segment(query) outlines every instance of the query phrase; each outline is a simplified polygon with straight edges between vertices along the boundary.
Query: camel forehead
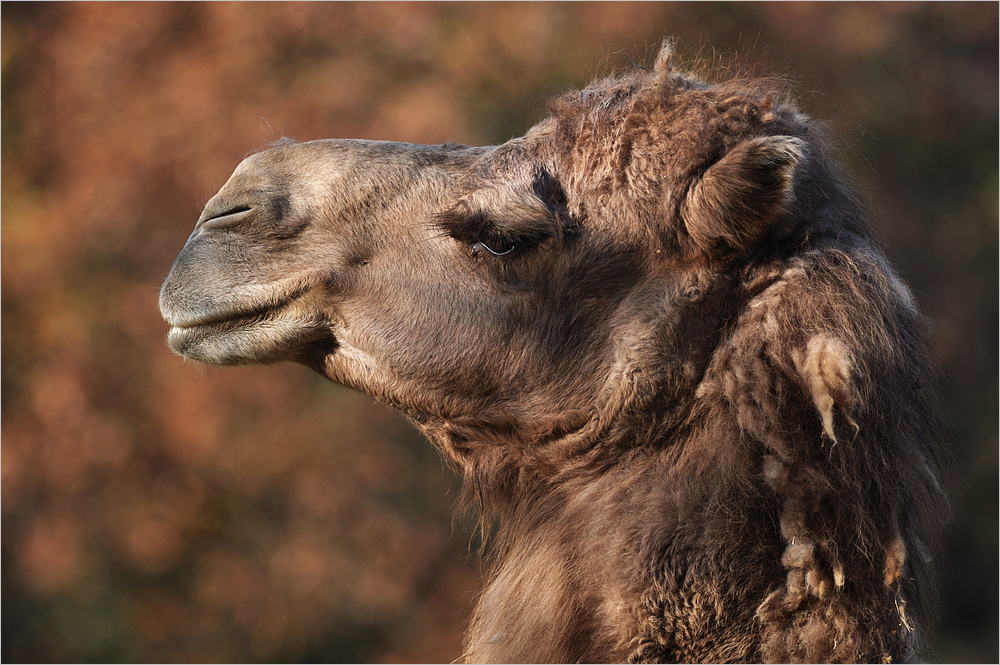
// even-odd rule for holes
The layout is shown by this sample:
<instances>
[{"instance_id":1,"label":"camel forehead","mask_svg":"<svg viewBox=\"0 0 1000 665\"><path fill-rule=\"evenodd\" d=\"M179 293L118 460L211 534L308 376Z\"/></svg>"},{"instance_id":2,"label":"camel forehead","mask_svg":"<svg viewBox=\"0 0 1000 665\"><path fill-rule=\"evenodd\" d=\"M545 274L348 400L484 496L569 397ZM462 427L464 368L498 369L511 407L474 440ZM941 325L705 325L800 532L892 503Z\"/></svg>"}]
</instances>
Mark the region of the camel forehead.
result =
<instances>
[{"instance_id":1,"label":"camel forehead","mask_svg":"<svg viewBox=\"0 0 1000 665\"><path fill-rule=\"evenodd\" d=\"M402 163L408 162L423 152L426 146L395 142L346 139L327 139L300 143L290 142L262 150L245 158L237 168L234 174L245 175L279 172L306 174L317 172L334 172L355 168L361 164Z\"/></svg>"},{"instance_id":2,"label":"camel forehead","mask_svg":"<svg viewBox=\"0 0 1000 665\"><path fill-rule=\"evenodd\" d=\"M370 180L391 174L396 179L409 179L428 169L453 172L463 170L491 147L479 148L456 144L427 145L388 141L349 139L327 139L300 143L291 141L262 150L245 158L235 170L229 183L229 187L279 183L287 186L329 183L360 178Z\"/></svg>"}]
</instances>

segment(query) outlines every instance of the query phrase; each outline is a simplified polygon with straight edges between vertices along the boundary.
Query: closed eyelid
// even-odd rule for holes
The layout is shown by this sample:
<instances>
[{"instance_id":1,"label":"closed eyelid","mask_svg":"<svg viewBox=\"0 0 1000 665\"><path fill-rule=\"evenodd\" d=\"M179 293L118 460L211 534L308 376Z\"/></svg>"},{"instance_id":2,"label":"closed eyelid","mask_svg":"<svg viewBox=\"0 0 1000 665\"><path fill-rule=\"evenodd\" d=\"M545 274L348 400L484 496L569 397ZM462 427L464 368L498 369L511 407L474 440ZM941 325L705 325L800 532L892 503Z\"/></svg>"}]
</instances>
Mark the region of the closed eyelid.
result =
<instances>
[{"instance_id":1,"label":"closed eyelid","mask_svg":"<svg viewBox=\"0 0 1000 665\"><path fill-rule=\"evenodd\" d=\"M471 242L485 235L492 235L496 233L494 225L488 217L481 212L470 212L459 206L438 216L437 223L448 235L459 240Z\"/></svg>"},{"instance_id":2,"label":"closed eyelid","mask_svg":"<svg viewBox=\"0 0 1000 665\"><path fill-rule=\"evenodd\" d=\"M466 197L450 209L438 216L437 224L449 235L460 240L477 241L489 236L506 239L539 242L556 234L557 216L548 206L530 191L519 192L479 190Z\"/></svg>"},{"instance_id":3,"label":"closed eyelid","mask_svg":"<svg viewBox=\"0 0 1000 665\"><path fill-rule=\"evenodd\" d=\"M520 243L514 242L507 245L498 246L500 249L494 249L490 242L479 242L474 246L481 247L494 256L499 257L508 255L515 251L520 245Z\"/></svg>"}]
</instances>

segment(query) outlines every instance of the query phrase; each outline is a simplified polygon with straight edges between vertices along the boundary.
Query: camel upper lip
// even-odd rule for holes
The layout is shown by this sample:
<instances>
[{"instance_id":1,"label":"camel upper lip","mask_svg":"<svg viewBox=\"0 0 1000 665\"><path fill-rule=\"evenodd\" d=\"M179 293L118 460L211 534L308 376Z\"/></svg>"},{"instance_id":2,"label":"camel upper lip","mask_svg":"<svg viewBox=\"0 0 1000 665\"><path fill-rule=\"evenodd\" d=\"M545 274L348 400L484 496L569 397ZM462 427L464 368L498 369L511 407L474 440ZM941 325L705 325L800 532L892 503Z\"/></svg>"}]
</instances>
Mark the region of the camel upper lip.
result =
<instances>
[{"instance_id":1,"label":"camel upper lip","mask_svg":"<svg viewBox=\"0 0 1000 665\"><path fill-rule=\"evenodd\" d=\"M161 310L167 323L173 328L182 329L190 329L213 326L227 328L250 324L261 320L288 307L307 293L309 289L304 286L300 286L279 296L266 299L250 307L221 308L216 310L205 312L192 312L177 311L172 307L165 307L161 304Z\"/></svg>"}]
</instances>

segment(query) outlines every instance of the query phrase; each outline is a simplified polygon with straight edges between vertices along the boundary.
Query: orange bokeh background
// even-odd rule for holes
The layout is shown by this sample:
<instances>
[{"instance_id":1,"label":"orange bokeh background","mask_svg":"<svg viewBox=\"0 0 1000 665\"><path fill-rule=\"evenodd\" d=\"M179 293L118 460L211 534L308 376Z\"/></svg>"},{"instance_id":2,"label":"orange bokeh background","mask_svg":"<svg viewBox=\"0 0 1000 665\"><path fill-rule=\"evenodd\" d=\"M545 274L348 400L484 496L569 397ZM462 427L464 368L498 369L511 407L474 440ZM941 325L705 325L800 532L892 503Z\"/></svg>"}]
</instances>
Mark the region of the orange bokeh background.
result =
<instances>
[{"instance_id":1,"label":"orange bokeh background","mask_svg":"<svg viewBox=\"0 0 1000 665\"><path fill-rule=\"evenodd\" d=\"M300 140L340 137L485 144L518 136L545 114L545 99L614 69L647 63L665 34L677 37L681 64L780 72L800 84L803 108L841 137L844 166L872 202L883 238L934 324L934 357L941 371L954 461L950 487L956 513L940 559L941 621L933 641L935 660L997 661L998 9L996 3L754 4L593 3L409 4L136 3L2 4L2 648L4 661L447 661L460 655L460 637L478 586L473 525L451 516L458 486L437 455L398 414L296 367L204 368L170 354L156 304L158 288L203 206L245 154L282 135Z\"/></svg>"}]
</instances>

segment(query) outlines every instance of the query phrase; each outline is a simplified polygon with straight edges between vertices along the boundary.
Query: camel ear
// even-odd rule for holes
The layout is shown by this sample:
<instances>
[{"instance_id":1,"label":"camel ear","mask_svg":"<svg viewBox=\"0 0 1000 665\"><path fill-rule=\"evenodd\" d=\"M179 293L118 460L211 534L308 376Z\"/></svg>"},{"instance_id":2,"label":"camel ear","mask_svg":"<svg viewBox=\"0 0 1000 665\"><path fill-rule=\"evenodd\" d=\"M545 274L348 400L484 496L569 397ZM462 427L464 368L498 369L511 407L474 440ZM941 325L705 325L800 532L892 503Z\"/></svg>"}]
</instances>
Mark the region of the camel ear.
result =
<instances>
[{"instance_id":1,"label":"camel ear","mask_svg":"<svg viewBox=\"0 0 1000 665\"><path fill-rule=\"evenodd\" d=\"M770 136L750 139L742 142L707 170L689 191L680 211L688 232L698 246L707 253L721 252L743 254L751 250L794 199L793 183L796 166L803 157L804 142L791 136Z\"/></svg>"}]
</instances>

